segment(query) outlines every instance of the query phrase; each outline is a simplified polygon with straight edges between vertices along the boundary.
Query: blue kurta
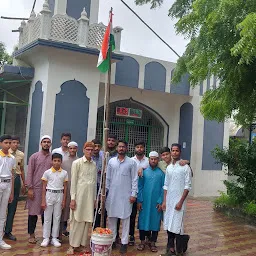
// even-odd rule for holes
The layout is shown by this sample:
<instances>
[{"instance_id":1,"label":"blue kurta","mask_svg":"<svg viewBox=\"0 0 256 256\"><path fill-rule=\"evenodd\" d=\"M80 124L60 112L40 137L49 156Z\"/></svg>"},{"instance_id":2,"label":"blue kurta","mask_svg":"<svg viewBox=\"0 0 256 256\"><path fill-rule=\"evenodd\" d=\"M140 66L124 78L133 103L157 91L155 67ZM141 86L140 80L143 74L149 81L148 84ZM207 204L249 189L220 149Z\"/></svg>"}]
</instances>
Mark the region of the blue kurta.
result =
<instances>
[{"instance_id":1,"label":"blue kurta","mask_svg":"<svg viewBox=\"0 0 256 256\"><path fill-rule=\"evenodd\" d=\"M156 167L155 170L149 167L143 171L143 177L139 177L138 188L138 195L137 202L142 204L142 209L139 214L138 226L139 230L150 231L159 231L162 218L162 211L158 213L157 205L162 204L164 192L163 188L165 177L165 175L160 168Z\"/></svg>"}]
</instances>

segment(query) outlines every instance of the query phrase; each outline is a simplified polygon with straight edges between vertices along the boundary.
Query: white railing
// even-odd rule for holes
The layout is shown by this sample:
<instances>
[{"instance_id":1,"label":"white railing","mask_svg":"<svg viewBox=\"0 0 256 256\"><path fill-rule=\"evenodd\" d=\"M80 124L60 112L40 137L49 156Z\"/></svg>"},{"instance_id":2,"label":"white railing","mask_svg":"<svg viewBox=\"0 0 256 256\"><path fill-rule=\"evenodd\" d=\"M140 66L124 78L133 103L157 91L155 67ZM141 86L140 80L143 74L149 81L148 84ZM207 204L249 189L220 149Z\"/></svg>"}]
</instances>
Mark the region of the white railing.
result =
<instances>
[{"instance_id":1,"label":"white railing","mask_svg":"<svg viewBox=\"0 0 256 256\"><path fill-rule=\"evenodd\" d=\"M65 14L66 15L57 14L52 16L49 7L48 0L45 0L42 11L37 15L33 11L30 16L28 22L22 21L19 30L20 31L19 38L19 49L34 41L38 39L52 40L53 41L70 43L84 47L97 48L98 50L101 46L105 31L107 27L102 23L89 25L89 20L86 12L84 8L81 14L81 17L77 20ZM115 27L113 30L115 38L116 44L116 50L120 50L121 35L122 27Z\"/></svg>"}]
</instances>

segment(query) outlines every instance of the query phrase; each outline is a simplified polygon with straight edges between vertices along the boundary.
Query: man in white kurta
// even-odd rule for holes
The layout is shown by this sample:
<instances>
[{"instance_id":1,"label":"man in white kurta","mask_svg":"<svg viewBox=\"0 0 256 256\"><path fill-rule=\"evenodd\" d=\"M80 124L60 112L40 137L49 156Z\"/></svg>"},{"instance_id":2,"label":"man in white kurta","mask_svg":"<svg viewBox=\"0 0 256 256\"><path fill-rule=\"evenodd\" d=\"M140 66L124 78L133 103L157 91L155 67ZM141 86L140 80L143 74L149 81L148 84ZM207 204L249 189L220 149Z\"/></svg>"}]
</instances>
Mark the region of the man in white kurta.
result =
<instances>
[{"instance_id":1,"label":"man in white kurta","mask_svg":"<svg viewBox=\"0 0 256 256\"><path fill-rule=\"evenodd\" d=\"M96 165L92 159L92 155L94 148L94 143L90 142L86 142L83 149L84 155L83 157L78 159L73 162L71 170L71 187L70 192L71 198L70 209L70 238L69 236L70 247L67 254L72 254L76 248L81 247L79 246L85 247L87 243L88 235L88 229L92 225L94 217L94 207L96 199L97 181L97 174Z\"/></svg>"},{"instance_id":2,"label":"man in white kurta","mask_svg":"<svg viewBox=\"0 0 256 256\"><path fill-rule=\"evenodd\" d=\"M113 158L109 160L106 177L106 187L108 194L106 201L106 208L108 216L108 224L113 233L113 237L115 242L117 231L117 221L119 217L122 222L122 233L120 253L126 253L127 249L128 240L129 232L130 216L132 211L132 204L136 201L138 186L137 166L134 160L126 156L127 148L127 142L123 141L119 141L117 147L118 156Z\"/></svg>"},{"instance_id":3,"label":"man in white kurta","mask_svg":"<svg viewBox=\"0 0 256 256\"><path fill-rule=\"evenodd\" d=\"M168 240L167 249L169 253L174 253L174 240L178 236L184 234L184 228L183 223L186 206L186 199L189 192L191 188L191 171L189 165L181 166L179 163L181 151L181 146L178 144L173 144L171 148L172 162L167 168L166 173L164 187L164 201L162 206L163 210L166 209L164 216L164 229L167 230Z\"/></svg>"}]
</instances>

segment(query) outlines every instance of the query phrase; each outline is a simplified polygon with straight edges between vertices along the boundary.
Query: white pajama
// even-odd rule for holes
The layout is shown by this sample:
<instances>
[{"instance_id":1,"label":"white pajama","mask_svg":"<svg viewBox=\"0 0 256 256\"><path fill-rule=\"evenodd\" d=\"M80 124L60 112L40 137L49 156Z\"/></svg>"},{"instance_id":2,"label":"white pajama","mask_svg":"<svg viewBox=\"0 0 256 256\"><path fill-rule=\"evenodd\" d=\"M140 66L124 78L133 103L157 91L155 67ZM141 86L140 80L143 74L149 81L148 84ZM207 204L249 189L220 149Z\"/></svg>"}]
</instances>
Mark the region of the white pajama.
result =
<instances>
[{"instance_id":1,"label":"white pajama","mask_svg":"<svg viewBox=\"0 0 256 256\"><path fill-rule=\"evenodd\" d=\"M125 219L121 219L122 223L122 229L121 242L123 245L127 245L128 243L129 236L130 220L130 215L129 217ZM117 230L117 224L118 218L114 217L109 217L108 220L108 225L109 229L111 229L113 233L113 238L114 242L116 240Z\"/></svg>"},{"instance_id":2,"label":"white pajama","mask_svg":"<svg viewBox=\"0 0 256 256\"><path fill-rule=\"evenodd\" d=\"M43 238L49 238L51 233L52 237L53 238L57 238L59 235L60 220L62 211L62 207L61 206L63 198L63 193L55 193L47 191L46 194L46 208L44 212L44 217L43 234ZM52 215L53 217L52 235L51 231Z\"/></svg>"},{"instance_id":3,"label":"white pajama","mask_svg":"<svg viewBox=\"0 0 256 256\"><path fill-rule=\"evenodd\" d=\"M9 183L4 182L0 182L0 242L2 241L3 237L3 232L5 224L7 211L8 202L10 197L11 189L12 185L10 181Z\"/></svg>"}]
</instances>

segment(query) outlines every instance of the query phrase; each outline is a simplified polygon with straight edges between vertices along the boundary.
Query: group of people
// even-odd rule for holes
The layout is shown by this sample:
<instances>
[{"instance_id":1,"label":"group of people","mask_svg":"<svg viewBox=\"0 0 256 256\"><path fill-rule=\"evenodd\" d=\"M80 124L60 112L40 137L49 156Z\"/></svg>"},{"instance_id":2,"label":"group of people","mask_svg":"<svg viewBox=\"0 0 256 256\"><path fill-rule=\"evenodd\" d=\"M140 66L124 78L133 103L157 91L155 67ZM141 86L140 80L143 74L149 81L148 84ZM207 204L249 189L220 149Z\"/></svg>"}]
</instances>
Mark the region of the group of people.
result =
<instances>
[{"instance_id":1,"label":"group of people","mask_svg":"<svg viewBox=\"0 0 256 256\"><path fill-rule=\"evenodd\" d=\"M138 224L140 242L137 248L141 252L148 246L153 253L158 251L156 244L162 221L168 237L166 255L182 254L186 249L189 236L184 235L183 221L186 205L186 199L191 187L192 171L187 160L181 160L181 145L173 144L171 148L165 147L158 153L154 151L149 153L149 159L145 154L145 144L142 140L135 144L135 157L127 157L127 142L122 140L117 141L116 135L109 135L107 141L108 153L104 155L101 141L96 139L83 145L83 157L77 158L78 144L71 140L71 133L62 133L61 138L61 147L50 151L52 141L50 136L46 135L41 138L40 143L41 150L29 157L28 169L26 180L24 174L24 154L18 150L19 138L6 135L0 136L0 248L5 249L12 248L2 238L17 240L12 233L12 224L17 205L17 201L21 188L23 193L27 190L28 228L29 238L28 242L33 244L37 242L35 231L38 218L40 214L43 226L43 240L40 246L45 247L50 243L56 247L61 246L62 236L69 236L69 242L70 246L67 253L71 255L78 251L82 251L86 249L89 229L94 221L94 228L100 226L101 213L94 210L99 203L96 199L102 179L103 158L107 157L106 186L106 208L104 225L111 229L113 233L113 248L120 244L120 254L126 254L128 245L135 245L135 225L137 213L139 211ZM119 236L120 220L122 224L122 232ZM68 224L69 219L69 233L67 230Z\"/></svg>"}]
</instances>

